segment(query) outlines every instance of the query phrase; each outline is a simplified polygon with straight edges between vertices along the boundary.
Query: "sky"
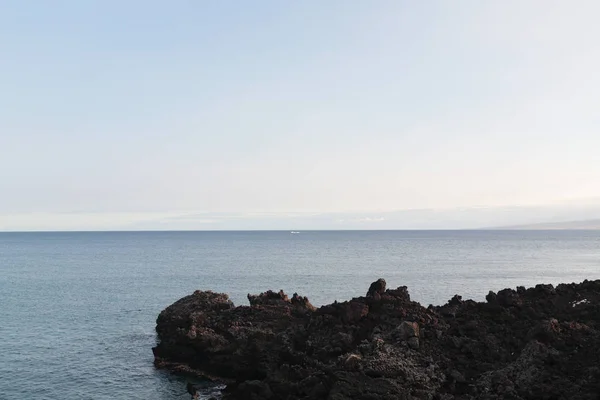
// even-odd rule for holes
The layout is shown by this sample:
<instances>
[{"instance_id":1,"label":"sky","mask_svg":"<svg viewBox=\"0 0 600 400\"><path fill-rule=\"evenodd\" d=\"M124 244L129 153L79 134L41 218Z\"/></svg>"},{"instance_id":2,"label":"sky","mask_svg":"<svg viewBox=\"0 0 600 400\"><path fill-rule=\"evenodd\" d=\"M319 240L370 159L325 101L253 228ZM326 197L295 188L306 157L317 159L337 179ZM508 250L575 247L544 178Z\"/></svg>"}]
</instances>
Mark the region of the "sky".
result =
<instances>
[{"instance_id":1,"label":"sky","mask_svg":"<svg viewBox=\"0 0 600 400\"><path fill-rule=\"evenodd\" d=\"M0 0L0 230L191 229L287 229L297 225L313 229L376 228L449 228L526 223L545 219L599 217L600 197L600 90L599 1L574 2L546 0L465 0L459 1L343 0L287 2L272 0L245 2L178 0L60 0L34 3L17 0Z\"/></svg>"}]
</instances>

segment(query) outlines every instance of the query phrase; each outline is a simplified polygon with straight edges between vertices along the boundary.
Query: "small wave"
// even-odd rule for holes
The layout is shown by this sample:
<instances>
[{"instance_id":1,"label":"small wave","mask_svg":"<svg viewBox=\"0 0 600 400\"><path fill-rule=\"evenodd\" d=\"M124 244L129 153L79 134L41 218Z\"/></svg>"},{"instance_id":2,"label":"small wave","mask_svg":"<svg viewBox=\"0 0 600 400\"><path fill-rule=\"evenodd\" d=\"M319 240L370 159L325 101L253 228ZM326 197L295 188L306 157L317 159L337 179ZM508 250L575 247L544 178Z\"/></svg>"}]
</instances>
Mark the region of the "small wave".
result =
<instances>
[{"instance_id":1,"label":"small wave","mask_svg":"<svg viewBox=\"0 0 600 400\"><path fill-rule=\"evenodd\" d=\"M200 399L205 400L211 399L212 398L221 399L222 397L222 390L224 390L226 386L224 385L218 385L210 388L202 389L200 392Z\"/></svg>"}]
</instances>

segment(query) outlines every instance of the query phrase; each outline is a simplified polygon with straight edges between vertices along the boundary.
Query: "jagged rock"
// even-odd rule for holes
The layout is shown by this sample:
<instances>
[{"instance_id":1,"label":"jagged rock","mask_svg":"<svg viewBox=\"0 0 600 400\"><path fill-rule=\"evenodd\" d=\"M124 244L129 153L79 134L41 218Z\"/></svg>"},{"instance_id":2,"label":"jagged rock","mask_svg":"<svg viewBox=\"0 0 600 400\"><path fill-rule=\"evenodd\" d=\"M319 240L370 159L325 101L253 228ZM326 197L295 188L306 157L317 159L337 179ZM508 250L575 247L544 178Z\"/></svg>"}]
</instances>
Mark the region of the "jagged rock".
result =
<instances>
[{"instance_id":1,"label":"jagged rock","mask_svg":"<svg viewBox=\"0 0 600 400\"><path fill-rule=\"evenodd\" d=\"M448 305L452 306L456 306L461 304L463 303L462 298L463 297L459 295L455 295L448 301Z\"/></svg>"},{"instance_id":2,"label":"jagged rock","mask_svg":"<svg viewBox=\"0 0 600 400\"><path fill-rule=\"evenodd\" d=\"M345 357L343 364L344 362L344 368L348 370L355 370L358 366L362 358L360 355L354 354L350 354Z\"/></svg>"},{"instance_id":3,"label":"jagged rock","mask_svg":"<svg viewBox=\"0 0 600 400\"><path fill-rule=\"evenodd\" d=\"M543 383L545 373L544 364L549 358L558 356L560 354L555 349L549 348L538 342L532 341L525 346L516 360L503 368L484 373L478 379L476 383L476 390L480 393L495 393L503 397L518 397L522 393L531 393L532 385L536 385L538 382ZM553 398L552 395L547 398Z\"/></svg>"},{"instance_id":4,"label":"jagged rock","mask_svg":"<svg viewBox=\"0 0 600 400\"><path fill-rule=\"evenodd\" d=\"M544 342L550 341L558 336L561 332L561 328L558 320L554 319L541 321L529 331L528 336L529 338L537 340Z\"/></svg>"},{"instance_id":5,"label":"jagged rock","mask_svg":"<svg viewBox=\"0 0 600 400\"><path fill-rule=\"evenodd\" d=\"M248 293L247 297L251 306L267 305L278 306L278 305L283 306L293 305L313 312L316 309L310 302L307 297L300 296L295 292L291 300L281 289L278 293L270 290L255 296Z\"/></svg>"},{"instance_id":6,"label":"jagged rock","mask_svg":"<svg viewBox=\"0 0 600 400\"><path fill-rule=\"evenodd\" d=\"M535 290L545 295L552 295L556 294L556 291L552 284L539 284L535 286Z\"/></svg>"},{"instance_id":7,"label":"jagged rock","mask_svg":"<svg viewBox=\"0 0 600 400\"><path fill-rule=\"evenodd\" d=\"M248 294L247 296L251 306L260 305L277 305L285 303L290 303L288 296L281 289L278 293L270 290L269 291L255 295Z\"/></svg>"},{"instance_id":8,"label":"jagged rock","mask_svg":"<svg viewBox=\"0 0 600 400\"><path fill-rule=\"evenodd\" d=\"M292 298L291 301L292 304L311 311L315 311L316 309L310 302L307 297L300 296L296 293L294 293Z\"/></svg>"},{"instance_id":9,"label":"jagged rock","mask_svg":"<svg viewBox=\"0 0 600 400\"><path fill-rule=\"evenodd\" d=\"M369 297L373 297L376 295L381 295L385 292L386 288L386 282L385 280L380 278L376 281L372 283L371 284L367 292L366 296Z\"/></svg>"},{"instance_id":10,"label":"jagged rock","mask_svg":"<svg viewBox=\"0 0 600 400\"><path fill-rule=\"evenodd\" d=\"M252 306L235 307L226 295L217 293L196 291L193 295L185 297L167 308L158 317L156 330L161 341L153 350L155 358L155 365L195 375L231 379L263 379L268 370L271 360L266 351L276 346L285 349L288 344L278 333L292 326L301 325L307 314L313 312L308 308L300 307L292 303L283 292L266 292L257 296L248 296Z\"/></svg>"},{"instance_id":11,"label":"jagged rock","mask_svg":"<svg viewBox=\"0 0 600 400\"><path fill-rule=\"evenodd\" d=\"M409 337L407 341L408 346L412 349L418 349L420 344L419 339L418 337Z\"/></svg>"},{"instance_id":12,"label":"jagged rock","mask_svg":"<svg viewBox=\"0 0 600 400\"><path fill-rule=\"evenodd\" d=\"M518 306L522 304L520 296L517 292L511 289L505 289L498 292L496 296L496 300L500 305L508 307L513 306Z\"/></svg>"},{"instance_id":13,"label":"jagged rock","mask_svg":"<svg viewBox=\"0 0 600 400\"><path fill-rule=\"evenodd\" d=\"M406 286L401 286L396 289L389 289L383 293L385 296L389 296L404 302L410 302L410 296L408 290Z\"/></svg>"},{"instance_id":14,"label":"jagged rock","mask_svg":"<svg viewBox=\"0 0 600 400\"><path fill-rule=\"evenodd\" d=\"M314 308L307 299L296 294L290 299L282 292L269 291L256 296L249 296L250 306L235 307L226 295L199 291L178 301L161 312L157 320L158 345L154 349L156 366L180 373L211 377L228 384L224 394L224 400L308 400L438 399L442 400L559 399L596 399L600 387L600 281L585 281L579 284L539 285L533 288L506 289L488 294L486 302L476 302L455 296L444 306L425 308L411 300L405 287L385 291L385 281L379 280L370 285L367 296Z\"/></svg>"},{"instance_id":15,"label":"jagged rock","mask_svg":"<svg viewBox=\"0 0 600 400\"><path fill-rule=\"evenodd\" d=\"M419 337L419 324L415 322L406 321L402 321L402 322L396 329L398 335L401 340L407 340L413 337Z\"/></svg>"}]
</instances>

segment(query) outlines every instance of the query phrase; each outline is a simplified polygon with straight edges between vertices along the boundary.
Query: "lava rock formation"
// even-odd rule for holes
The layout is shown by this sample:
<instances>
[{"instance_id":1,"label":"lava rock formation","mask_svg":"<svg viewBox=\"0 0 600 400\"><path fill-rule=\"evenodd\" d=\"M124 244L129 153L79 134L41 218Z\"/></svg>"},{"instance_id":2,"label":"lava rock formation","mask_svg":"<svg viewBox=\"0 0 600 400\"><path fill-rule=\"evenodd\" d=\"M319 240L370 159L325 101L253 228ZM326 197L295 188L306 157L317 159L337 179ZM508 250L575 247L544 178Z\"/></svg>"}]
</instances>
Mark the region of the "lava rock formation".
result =
<instances>
[{"instance_id":1,"label":"lava rock formation","mask_svg":"<svg viewBox=\"0 0 600 400\"><path fill-rule=\"evenodd\" d=\"M386 290L385 280L381 279L371 284L366 296L314 308L306 297L270 291L249 298L250 306L235 306L225 294L199 291L176 302L161 312L157 320L158 345L153 349L157 367L227 383L223 399L284 400L313 399L317 400L478 399L600 399L600 281L585 281L579 284L540 285L527 289L521 287L489 293L484 303L455 296L444 306L426 308L411 300L406 287Z\"/></svg>"}]
</instances>

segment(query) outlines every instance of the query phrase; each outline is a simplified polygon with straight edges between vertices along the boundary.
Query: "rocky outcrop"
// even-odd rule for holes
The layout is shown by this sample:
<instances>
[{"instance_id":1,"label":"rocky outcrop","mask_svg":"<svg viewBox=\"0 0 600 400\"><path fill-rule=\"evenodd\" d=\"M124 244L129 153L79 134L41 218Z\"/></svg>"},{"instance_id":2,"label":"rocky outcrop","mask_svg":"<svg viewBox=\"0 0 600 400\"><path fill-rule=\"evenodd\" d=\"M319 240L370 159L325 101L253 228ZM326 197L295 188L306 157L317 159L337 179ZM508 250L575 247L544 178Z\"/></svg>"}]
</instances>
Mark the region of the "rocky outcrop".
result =
<instances>
[{"instance_id":1,"label":"rocky outcrop","mask_svg":"<svg viewBox=\"0 0 600 400\"><path fill-rule=\"evenodd\" d=\"M282 292L269 291L249 298L250 306L234 306L226 295L199 291L178 301L161 312L157 321L158 345L154 349L156 366L183 373L212 378L227 384L224 394L225 399L320 399L324 400L427 399L597 399L600 392L600 281L586 281L580 284L542 285L527 289L522 287L489 293L485 302L477 302L456 296L443 306L426 308L411 300L406 287L387 289L384 279L372 283L366 296L315 308L307 299L296 294L290 299Z\"/></svg>"},{"instance_id":2,"label":"rocky outcrop","mask_svg":"<svg viewBox=\"0 0 600 400\"><path fill-rule=\"evenodd\" d=\"M248 299L251 306L268 305L273 305L275 306L280 305L285 306L289 304L312 311L316 309L309 301L306 297L299 296L297 293L294 293L291 300L283 291L276 292L269 290L269 291L256 295L247 294Z\"/></svg>"},{"instance_id":3,"label":"rocky outcrop","mask_svg":"<svg viewBox=\"0 0 600 400\"><path fill-rule=\"evenodd\" d=\"M386 281L381 278L371 284L367 292L366 296L369 297L379 297L385 292L386 288Z\"/></svg>"}]
</instances>

